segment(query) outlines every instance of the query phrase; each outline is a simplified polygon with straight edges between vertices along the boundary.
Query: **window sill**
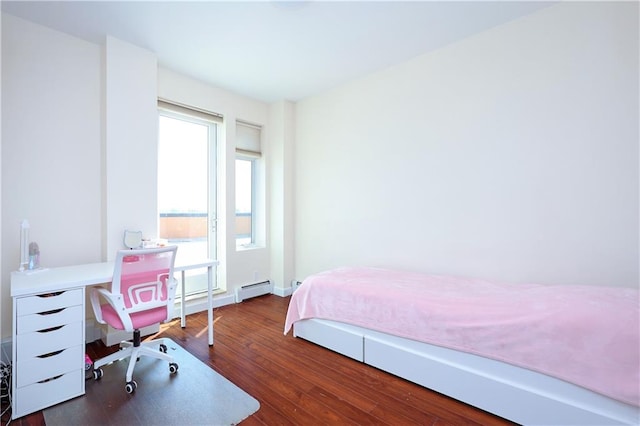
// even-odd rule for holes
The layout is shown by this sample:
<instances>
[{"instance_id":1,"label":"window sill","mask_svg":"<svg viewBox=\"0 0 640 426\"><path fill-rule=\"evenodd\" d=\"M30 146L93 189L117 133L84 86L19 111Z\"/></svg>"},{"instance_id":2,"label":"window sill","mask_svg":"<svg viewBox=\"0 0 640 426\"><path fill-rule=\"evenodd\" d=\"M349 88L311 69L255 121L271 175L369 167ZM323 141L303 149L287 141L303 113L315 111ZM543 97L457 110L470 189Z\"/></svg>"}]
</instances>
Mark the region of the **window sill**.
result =
<instances>
[{"instance_id":1,"label":"window sill","mask_svg":"<svg viewBox=\"0 0 640 426\"><path fill-rule=\"evenodd\" d=\"M262 245L251 244L247 244L247 245L236 246L236 252L250 251L252 250L263 249L266 247Z\"/></svg>"}]
</instances>

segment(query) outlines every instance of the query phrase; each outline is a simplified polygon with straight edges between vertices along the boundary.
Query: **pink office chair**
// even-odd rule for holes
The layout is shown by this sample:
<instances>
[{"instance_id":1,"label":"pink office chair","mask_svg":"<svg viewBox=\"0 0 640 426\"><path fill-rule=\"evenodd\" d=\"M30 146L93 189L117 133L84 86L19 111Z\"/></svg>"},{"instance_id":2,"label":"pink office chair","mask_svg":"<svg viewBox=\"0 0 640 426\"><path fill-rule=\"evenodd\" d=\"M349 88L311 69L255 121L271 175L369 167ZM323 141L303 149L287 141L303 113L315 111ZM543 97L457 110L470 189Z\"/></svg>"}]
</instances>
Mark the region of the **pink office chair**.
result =
<instances>
[{"instance_id":1,"label":"pink office chair","mask_svg":"<svg viewBox=\"0 0 640 426\"><path fill-rule=\"evenodd\" d=\"M140 329L147 326L171 320L173 316L174 301L177 283L173 276L174 265L177 245L159 248L130 250L120 250L117 254L112 282L109 290L102 287L91 288L90 299L97 321L103 324L108 324L115 329L133 332L133 342L121 342L119 351L94 362L94 379L99 380L104 373L100 367L115 361L130 357L126 378L125 391L132 394L137 388L137 384L132 378L136 360L143 355L169 361L169 370L172 375L177 372L178 366L167 352L166 339L157 339L141 343ZM99 304L102 299L106 300L106 304Z\"/></svg>"}]
</instances>

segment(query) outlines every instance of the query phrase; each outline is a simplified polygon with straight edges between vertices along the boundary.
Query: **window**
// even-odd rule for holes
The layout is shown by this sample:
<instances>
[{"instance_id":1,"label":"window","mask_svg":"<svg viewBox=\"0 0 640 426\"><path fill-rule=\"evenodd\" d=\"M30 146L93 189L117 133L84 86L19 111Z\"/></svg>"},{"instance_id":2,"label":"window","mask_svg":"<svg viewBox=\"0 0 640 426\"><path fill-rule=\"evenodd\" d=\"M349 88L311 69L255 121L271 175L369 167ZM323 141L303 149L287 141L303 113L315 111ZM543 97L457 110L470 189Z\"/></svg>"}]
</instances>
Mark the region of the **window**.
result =
<instances>
[{"instance_id":1,"label":"window","mask_svg":"<svg viewBox=\"0 0 640 426\"><path fill-rule=\"evenodd\" d=\"M216 152L217 124L221 121L220 117L159 100L158 195L159 227L159 237L178 246L178 257L194 260L206 258L216 258ZM207 277L206 270L193 270L186 275L185 290L187 296L207 291Z\"/></svg>"},{"instance_id":2,"label":"window","mask_svg":"<svg viewBox=\"0 0 640 426\"><path fill-rule=\"evenodd\" d=\"M236 180L236 217L236 242L238 247L249 246L255 243L255 235L253 231L255 227L253 223L254 200L253 193L254 182L253 181L255 159L238 157L235 162L236 170L235 178Z\"/></svg>"},{"instance_id":3,"label":"window","mask_svg":"<svg viewBox=\"0 0 640 426\"><path fill-rule=\"evenodd\" d=\"M236 206L235 210L236 248L246 248L258 245L259 215L260 172L261 156L261 128L262 127L239 121L236 124L235 197Z\"/></svg>"}]
</instances>

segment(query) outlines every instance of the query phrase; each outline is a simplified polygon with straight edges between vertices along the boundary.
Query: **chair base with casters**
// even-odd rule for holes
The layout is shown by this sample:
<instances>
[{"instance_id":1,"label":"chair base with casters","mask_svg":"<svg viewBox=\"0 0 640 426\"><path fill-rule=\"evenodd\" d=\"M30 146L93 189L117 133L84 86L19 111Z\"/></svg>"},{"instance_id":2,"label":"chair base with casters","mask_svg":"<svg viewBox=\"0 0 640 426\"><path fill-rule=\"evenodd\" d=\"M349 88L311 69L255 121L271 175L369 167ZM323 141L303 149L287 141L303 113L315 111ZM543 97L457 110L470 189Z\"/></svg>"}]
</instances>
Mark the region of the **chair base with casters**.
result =
<instances>
[{"instance_id":1,"label":"chair base with casters","mask_svg":"<svg viewBox=\"0 0 640 426\"><path fill-rule=\"evenodd\" d=\"M129 358L129 363L126 374L126 378L125 391L130 394L135 392L138 383L133 379L133 371L136 363L140 356L146 356L167 361L169 362L169 372L173 374L177 373L179 367L171 355L167 354L167 343L168 339L161 338L141 343L140 330L134 330L134 338L132 342L124 341L120 343L120 350L98 360L94 362L94 370L93 374L95 380L100 380L104 374L101 367L114 362Z\"/></svg>"}]
</instances>

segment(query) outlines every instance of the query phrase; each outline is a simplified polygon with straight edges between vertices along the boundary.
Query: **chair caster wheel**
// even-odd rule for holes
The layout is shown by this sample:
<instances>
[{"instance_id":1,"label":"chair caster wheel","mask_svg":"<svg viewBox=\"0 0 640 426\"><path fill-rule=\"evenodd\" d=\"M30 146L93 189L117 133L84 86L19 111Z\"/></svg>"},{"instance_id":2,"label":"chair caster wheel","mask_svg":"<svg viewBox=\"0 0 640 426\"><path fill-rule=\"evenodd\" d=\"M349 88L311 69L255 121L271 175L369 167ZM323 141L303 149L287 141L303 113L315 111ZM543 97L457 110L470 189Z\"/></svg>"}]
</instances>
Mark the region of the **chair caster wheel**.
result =
<instances>
[{"instance_id":1,"label":"chair caster wheel","mask_svg":"<svg viewBox=\"0 0 640 426\"><path fill-rule=\"evenodd\" d=\"M134 381L130 381L132 382L127 382L125 386L125 390L128 394L132 394L136 390L137 386L137 383Z\"/></svg>"},{"instance_id":2,"label":"chair caster wheel","mask_svg":"<svg viewBox=\"0 0 640 426\"><path fill-rule=\"evenodd\" d=\"M169 366L169 370L171 374L175 374L178 370L178 366L179 367L177 363L170 363Z\"/></svg>"},{"instance_id":3,"label":"chair caster wheel","mask_svg":"<svg viewBox=\"0 0 640 426\"><path fill-rule=\"evenodd\" d=\"M103 370L100 368L97 369L93 371L93 376L94 380L100 380L103 376Z\"/></svg>"},{"instance_id":4,"label":"chair caster wheel","mask_svg":"<svg viewBox=\"0 0 640 426\"><path fill-rule=\"evenodd\" d=\"M164 344L160 344L159 347L160 352L165 353L167 353L167 346Z\"/></svg>"}]
</instances>

